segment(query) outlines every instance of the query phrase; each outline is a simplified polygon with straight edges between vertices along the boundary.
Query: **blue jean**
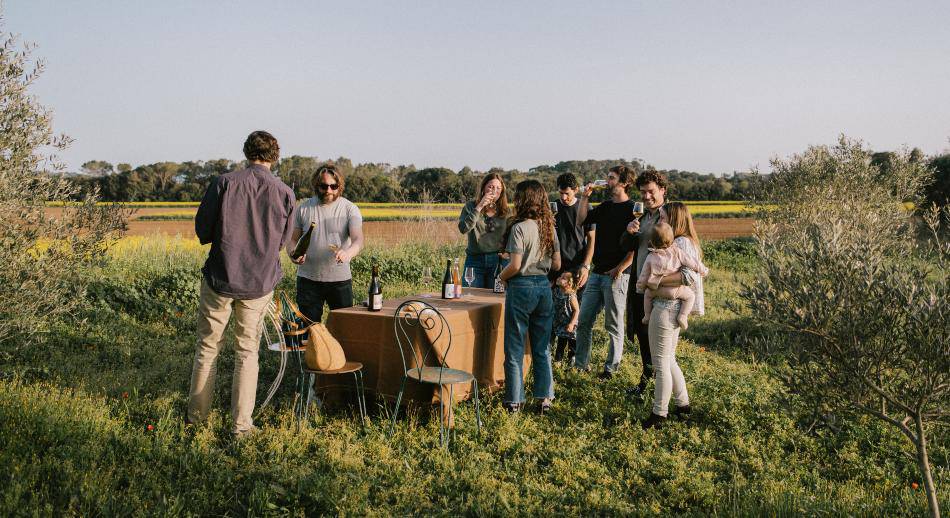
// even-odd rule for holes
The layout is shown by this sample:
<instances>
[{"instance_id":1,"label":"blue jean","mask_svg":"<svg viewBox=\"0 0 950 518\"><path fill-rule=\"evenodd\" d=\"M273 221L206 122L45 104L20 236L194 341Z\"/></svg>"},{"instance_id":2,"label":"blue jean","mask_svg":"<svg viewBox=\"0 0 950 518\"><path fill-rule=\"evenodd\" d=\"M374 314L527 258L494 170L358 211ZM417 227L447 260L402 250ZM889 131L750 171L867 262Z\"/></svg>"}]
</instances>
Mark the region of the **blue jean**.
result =
<instances>
[{"instance_id":1,"label":"blue jean","mask_svg":"<svg viewBox=\"0 0 950 518\"><path fill-rule=\"evenodd\" d=\"M493 252L484 254L467 254L463 268L473 267L474 275L474 279L469 287L493 289L494 285L494 275L496 268L499 264L499 258L498 254ZM464 277L464 268L462 273Z\"/></svg>"},{"instance_id":2,"label":"blue jean","mask_svg":"<svg viewBox=\"0 0 950 518\"><path fill-rule=\"evenodd\" d=\"M593 326L597 316L603 308L605 315L605 327L609 337L608 355L603 370L611 372L616 371L622 358L624 339L624 314L626 303L626 294L629 282L629 274L621 274L617 281L604 274L590 273L583 298L581 302L577 333L577 346L574 366L585 370L589 364Z\"/></svg>"},{"instance_id":3,"label":"blue jean","mask_svg":"<svg viewBox=\"0 0 950 518\"><path fill-rule=\"evenodd\" d=\"M530 341L534 377L533 396L539 399L554 397L552 368L550 354L549 343L553 318L553 306L549 284L545 275L519 276L509 279L506 292L504 344L505 360L505 396L504 400L506 404L520 404L524 401L523 362L526 336Z\"/></svg>"}]
</instances>

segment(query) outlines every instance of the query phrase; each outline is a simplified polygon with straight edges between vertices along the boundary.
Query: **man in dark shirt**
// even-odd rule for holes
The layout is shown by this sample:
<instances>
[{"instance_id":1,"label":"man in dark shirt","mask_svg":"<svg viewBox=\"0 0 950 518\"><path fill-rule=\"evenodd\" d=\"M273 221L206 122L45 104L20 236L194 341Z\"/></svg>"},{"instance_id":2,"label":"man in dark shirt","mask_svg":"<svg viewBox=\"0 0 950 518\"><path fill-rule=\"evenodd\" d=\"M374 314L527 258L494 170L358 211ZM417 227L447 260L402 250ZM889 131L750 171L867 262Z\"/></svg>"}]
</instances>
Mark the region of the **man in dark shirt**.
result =
<instances>
[{"instance_id":1,"label":"man in dark shirt","mask_svg":"<svg viewBox=\"0 0 950 518\"><path fill-rule=\"evenodd\" d=\"M237 438L255 429L252 418L257 388L259 344L264 314L276 285L282 276L279 258L280 250L290 238L295 199L294 192L270 172L270 165L279 159L279 147L275 138L267 132L257 130L248 136L243 148L249 167L216 177L207 189L196 215L195 230L200 242L212 246L203 269L197 328L198 340L191 381L187 421L195 424L207 418L214 388L215 363L223 341L223 335L233 310L236 337L231 406L233 421L232 432Z\"/></svg>"},{"instance_id":2,"label":"man in dark shirt","mask_svg":"<svg viewBox=\"0 0 950 518\"><path fill-rule=\"evenodd\" d=\"M557 207L555 218L556 230L560 244L561 262L561 268L551 274L552 280L557 278L562 272L570 272L577 276L580 268L584 263L586 252L588 226L578 222L578 215L579 199L577 198L578 184L576 177L571 173L564 173L557 178L556 183L560 193L559 200L555 202Z\"/></svg>"},{"instance_id":3,"label":"man in dark shirt","mask_svg":"<svg viewBox=\"0 0 950 518\"><path fill-rule=\"evenodd\" d=\"M554 300L560 300L557 296L559 289L556 281L564 272L570 272L576 281L579 277L579 272L586 256L586 248L589 241L588 237L589 227L578 222L577 214L580 203L577 197L579 184L573 173L563 173L555 180L559 191L559 198L556 202L555 227L560 246L561 268L550 272L549 279L553 282L552 289ZM554 353L554 361L561 361L566 345L567 351L567 359L572 362L576 351L576 329L567 332L572 336L552 334L552 345L551 349ZM576 293L577 300L581 302L584 289L580 286ZM561 342L558 346L555 341Z\"/></svg>"},{"instance_id":4,"label":"man in dark shirt","mask_svg":"<svg viewBox=\"0 0 950 518\"><path fill-rule=\"evenodd\" d=\"M588 184L581 195L578 211L578 220L583 224L595 225L592 233L594 244L588 247L580 275L580 284L587 287L581 305L577 336L577 349L574 363L577 368L588 369L593 324L600 311L605 311L605 328L609 336L608 355L600 378L609 379L619 366L622 356L624 340L624 317L629 279L629 268L633 259L633 253L623 251L620 247L620 239L632 217L633 204L625 191L635 178L635 171L623 164L611 168L607 174L607 186L611 198L588 212L587 201L595 186Z\"/></svg>"}]
</instances>

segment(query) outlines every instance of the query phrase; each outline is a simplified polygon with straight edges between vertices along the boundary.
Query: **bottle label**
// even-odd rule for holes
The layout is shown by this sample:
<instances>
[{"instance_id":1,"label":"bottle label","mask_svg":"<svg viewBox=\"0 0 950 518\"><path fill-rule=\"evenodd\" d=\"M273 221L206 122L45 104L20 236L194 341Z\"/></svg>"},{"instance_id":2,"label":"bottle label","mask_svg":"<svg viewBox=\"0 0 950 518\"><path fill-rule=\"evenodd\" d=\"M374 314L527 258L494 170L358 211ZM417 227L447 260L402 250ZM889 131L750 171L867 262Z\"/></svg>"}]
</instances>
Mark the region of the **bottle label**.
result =
<instances>
[{"instance_id":1,"label":"bottle label","mask_svg":"<svg viewBox=\"0 0 950 518\"><path fill-rule=\"evenodd\" d=\"M371 305L372 309L377 310L381 310L383 302L381 294L373 294L371 301Z\"/></svg>"},{"instance_id":2,"label":"bottle label","mask_svg":"<svg viewBox=\"0 0 950 518\"><path fill-rule=\"evenodd\" d=\"M462 294L462 288L461 284L455 284L455 288L454 295L455 293L455 298L461 298Z\"/></svg>"},{"instance_id":3,"label":"bottle label","mask_svg":"<svg viewBox=\"0 0 950 518\"><path fill-rule=\"evenodd\" d=\"M444 285L443 292L443 298L447 299L451 299L455 298L455 285L450 283Z\"/></svg>"},{"instance_id":4,"label":"bottle label","mask_svg":"<svg viewBox=\"0 0 950 518\"><path fill-rule=\"evenodd\" d=\"M503 282L497 277L495 277L493 291L496 293L504 293L505 291L505 287Z\"/></svg>"}]
</instances>

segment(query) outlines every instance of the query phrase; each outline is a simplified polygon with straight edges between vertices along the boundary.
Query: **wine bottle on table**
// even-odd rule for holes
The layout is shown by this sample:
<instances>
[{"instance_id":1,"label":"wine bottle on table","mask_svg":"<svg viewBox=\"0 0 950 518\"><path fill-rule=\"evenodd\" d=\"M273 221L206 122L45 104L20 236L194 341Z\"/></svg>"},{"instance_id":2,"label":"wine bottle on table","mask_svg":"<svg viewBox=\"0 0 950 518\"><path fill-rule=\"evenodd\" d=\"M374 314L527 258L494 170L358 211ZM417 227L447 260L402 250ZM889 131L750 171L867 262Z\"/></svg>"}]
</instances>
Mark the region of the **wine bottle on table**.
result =
<instances>
[{"instance_id":1,"label":"wine bottle on table","mask_svg":"<svg viewBox=\"0 0 950 518\"><path fill-rule=\"evenodd\" d=\"M505 286L500 277L501 272L502 270L500 262L496 267L494 273L494 280L493 293L505 293Z\"/></svg>"},{"instance_id":2,"label":"wine bottle on table","mask_svg":"<svg viewBox=\"0 0 950 518\"><path fill-rule=\"evenodd\" d=\"M441 295L443 299L455 299L455 286L453 282L452 267L452 262L451 259L447 261L442 283L442 293Z\"/></svg>"},{"instance_id":3,"label":"wine bottle on table","mask_svg":"<svg viewBox=\"0 0 950 518\"><path fill-rule=\"evenodd\" d=\"M301 256L305 254L308 249L311 242L312 234L315 227L315 223L311 222L310 226L306 232L300 237L295 246L291 255L291 258L296 260Z\"/></svg>"},{"instance_id":4,"label":"wine bottle on table","mask_svg":"<svg viewBox=\"0 0 950 518\"><path fill-rule=\"evenodd\" d=\"M368 291L368 309L371 311L380 311L382 308L382 294L381 285L379 279L379 272L377 264L374 263L372 267L372 273Z\"/></svg>"},{"instance_id":5,"label":"wine bottle on table","mask_svg":"<svg viewBox=\"0 0 950 518\"><path fill-rule=\"evenodd\" d=\"M455 298L459 300L462 296L462 292L463 284L462 277L460 269L459 259L455 257L453 265L453 282L455 286Z\"/></svg>"}]
</instances>

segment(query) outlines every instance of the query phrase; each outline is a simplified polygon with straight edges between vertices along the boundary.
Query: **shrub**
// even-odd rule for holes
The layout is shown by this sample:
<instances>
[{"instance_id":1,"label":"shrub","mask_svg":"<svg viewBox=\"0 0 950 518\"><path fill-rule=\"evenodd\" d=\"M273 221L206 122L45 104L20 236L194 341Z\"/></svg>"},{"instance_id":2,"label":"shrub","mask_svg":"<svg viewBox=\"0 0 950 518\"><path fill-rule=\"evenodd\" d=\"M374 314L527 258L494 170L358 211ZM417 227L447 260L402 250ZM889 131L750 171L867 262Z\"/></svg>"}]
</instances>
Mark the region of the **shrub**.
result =
<instances>
[{"instance_id":1,"label":"shrub","mask_svg":"<svg viewBox=\"0 0 950 518\"><path fill-rule=\"evenodd\" d=\"M768 333L763 341L771 351L786 354L791 370L785 382L822 416L870 415L896 427L914 444L931 511L937 517L939 510L928 457L928 441L950 418L950 249L939 242L937 212L929 217L936 248L918 242L914 219L902 208L905 202L919 203L919 195L931 176L924 164L907 152L890 155L886 168L875 165L863 144L842 137L836 147L814 147L787 160L773 160L773 178L756 193L754 203L773 206L759 211L756 232L760 262L753 280L744 285L743 297L755 322Z\"/></svg>"},{"instance_id":2,"label":"shrub","mask_svg":"<svg viewBox=\"0 0 950 518\"><path fill-rule=\"evenodd\" d=\"M38 104L27 90L42 71L42 64L31 61L29 47L17 52L18 42L13 36L4 38L0 50L0 223L0 311L0 344L17 340L25 343L24 337L43 330L51 320L68 313L81 303L84 283L74 278L77 270L102 260L109 237L123 226L125 213L116 206L96 206L96 192L86 195L82 202L65 206L56 217L46 212L46 203L78 197L78 189L60 175L62 168L54 155L45 154L44 149L62 150L70 143L68 137L52 135L50 111Z\"/></svg>"}]
</instances>

